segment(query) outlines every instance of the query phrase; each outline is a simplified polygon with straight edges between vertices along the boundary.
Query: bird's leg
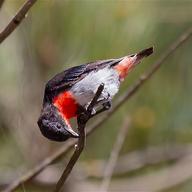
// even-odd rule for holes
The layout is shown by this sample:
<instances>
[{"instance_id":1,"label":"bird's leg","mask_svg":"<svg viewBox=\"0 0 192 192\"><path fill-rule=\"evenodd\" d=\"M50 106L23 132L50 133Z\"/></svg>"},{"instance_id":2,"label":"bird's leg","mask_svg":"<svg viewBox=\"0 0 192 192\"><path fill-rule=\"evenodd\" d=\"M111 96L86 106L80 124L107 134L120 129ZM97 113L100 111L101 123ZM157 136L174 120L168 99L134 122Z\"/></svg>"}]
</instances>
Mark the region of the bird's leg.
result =
<instances>
[{"instance_id":1,"label":"bird's leg","mask_svg":"<svg viewBox=\"0 0 192 192\"><path fill-rule=\"evenodd\" d=\"M95 94L93 98L89 104L86 108L82 106L80 106L78 112L78 116L77 118L84 120L85 123L93 116L91 115L95 113L95 107L97 104L98 100L101 95L104 88L104 84L102 83L98 88L96 93Z\"/></svg>"},{"instance_id":2,"label":"bird's leg","mask_svg":"<svg viewBox=\"0 0 192 192\"><path fill-rule=\"evenodd\" d=\"M91 118L101 113L110 109L112 105L111 102L112 101L108 101L102 104L102 108L96 111L94 108L93 111L91 115Z\"/></svg>"},{"instance_id":3,"label":"bird's leg","mask_svg":"<svg viewBox=\"0 0 192 192\"><path fill-rule=\"evenodd\" d=\"M97 106L99 104L103 105L102 106L100 109L96 111L94 107L91 114L91 117L95 116L105 111L110 109L112 105L111 98L110 94L108 93L106 97L102 98L99 98L97 101Z\"/></svg>"},{"instance_id":4,"label":"bird's leg","mask_svg":"<svg viewBox=\"0 0 192 192\"><path fill-rule=\"evenodd\" d=\"M103 107L109 110L112 106L112 101L110 99L108 102L107 100L104 104L103 102Z\"/></svg>"},{"instance_id":5,"label":"bird's leg","mask_svg":"<svg viewBox=\"0 0 192 192\"><path fill-rule=\"evenodd\" d=\"M103 97L98 99L96 104L102 104L106 103L111 100L111 96L108 92L107 95L103 96L101 96Z\"/></svg>"},{"instance_id":6,"label":"bird's leg","mask_svg":"<svg viewBox=\"0 0 192 192\"><path fill-rule=\"evenodd\" d=\"M102 92L104 88L104 84L101 84L98 88L98 89L94 97L87 107L79 106L78 114L77 118L78 124L86 124L89 119L105 111L110 109L112 104L111 103L110 95L108 94L107 98L102 99L102 100L98 98L100 97ZM103 106L98 110L96 112L95 106L99 105L97 104L101 104Z\"/></svg>"}]
</instances>

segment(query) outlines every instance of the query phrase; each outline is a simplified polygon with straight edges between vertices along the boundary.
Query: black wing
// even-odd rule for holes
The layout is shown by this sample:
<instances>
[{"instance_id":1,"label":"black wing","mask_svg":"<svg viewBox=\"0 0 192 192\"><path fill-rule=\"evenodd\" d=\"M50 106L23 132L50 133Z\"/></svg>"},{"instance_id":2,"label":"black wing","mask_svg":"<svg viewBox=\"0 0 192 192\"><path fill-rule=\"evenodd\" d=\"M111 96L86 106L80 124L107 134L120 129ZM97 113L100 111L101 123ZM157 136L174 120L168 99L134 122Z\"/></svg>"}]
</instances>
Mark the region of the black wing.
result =
<instances>
[{"instance_id":1,"label":"black wing","mask_svg":"<svg viewBox=\"0 0 192 192\"><path fill-rule=\"evenodd\" d=\"M122 58L118 58L120 59L99 60L101 61L92 62L77 66L70 68L58 74L48 81L45 88L44 99L44 103L47 102L52 102L52 99L61 92L70 88L76 83L85 77L86 74L92 71L101 69L107 66L112 66L116 64L122 60Z\"/></svg>"}]
</instances>

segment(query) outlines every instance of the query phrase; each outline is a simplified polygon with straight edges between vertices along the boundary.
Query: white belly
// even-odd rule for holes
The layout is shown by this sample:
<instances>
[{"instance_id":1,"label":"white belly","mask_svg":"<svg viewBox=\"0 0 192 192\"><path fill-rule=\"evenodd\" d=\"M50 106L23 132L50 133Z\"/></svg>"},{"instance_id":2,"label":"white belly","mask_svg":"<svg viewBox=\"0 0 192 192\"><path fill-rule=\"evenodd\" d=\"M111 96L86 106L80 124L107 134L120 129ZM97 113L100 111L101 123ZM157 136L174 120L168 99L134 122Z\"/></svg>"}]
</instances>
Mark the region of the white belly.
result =
<instances>
[{"instance_id":1,"label":"white belly","mask_svg":"<svg viewBox=\"0 0 192 192\"><path fill-rule=\"evenodd\" d=\"M105 68L96 72L92 72L83 79L74 85L71 89L72 92L78 103L82 105L83 106L85 106L91 101L95 94L100 84L104 83L104 89L100 97L100 99L109 100L111 100L116 93L118 92L120 84L119 77L119 75L117 71L111 68Z\"/></svg>"}]
</instances>

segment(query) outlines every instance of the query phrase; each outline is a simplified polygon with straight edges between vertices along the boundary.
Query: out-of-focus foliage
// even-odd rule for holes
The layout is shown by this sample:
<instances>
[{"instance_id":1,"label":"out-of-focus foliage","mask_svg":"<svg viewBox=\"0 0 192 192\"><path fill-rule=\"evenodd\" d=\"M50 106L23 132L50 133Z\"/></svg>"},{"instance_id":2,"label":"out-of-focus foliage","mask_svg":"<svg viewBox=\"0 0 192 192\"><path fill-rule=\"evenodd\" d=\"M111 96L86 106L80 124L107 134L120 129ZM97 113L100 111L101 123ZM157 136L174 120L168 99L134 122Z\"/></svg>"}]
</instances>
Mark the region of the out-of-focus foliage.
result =
<instances>
[{"instance_id":1,"label":"out-of-focus foliage","mask_svg":"<svg viewBox=\"0 0 192 192\"><path fill-rule=\"evenodd\" d=\"M14 33L1 44L0 49L0 143L0 181L2 174L14 170L16 172L25 167L29 167L50 154L63 144L56 144L47 140L41 136L36 123L41 107L44 86L47 80L57 73L69 67L90 61L123 56L153 45L155 49L154 55L147 59L135 70L129 76L123 84L119 95L125 91L143 71L150 67L153 63L182 32L192 25L192 1L171 0L167 1L156 0L150 1L146 0L140 1L102 1L98 0L92 1L46 0L37 2L30 11L27 17ZM122 152L124 153L156 145L180 143L190 143L192 139L192 63L191 59L192 47L192 39L178 50L164 64L151 80L128 102L91 136L87 139L86 146L82 159L89 160L108 157L120 126L122 125L123 119L129 116L132 121ZM0 11L0 27L3 28L21 4L22 1L7 0ZM192 191L190 182L178 188L174 188L174 191Z\"/></svg>"}]
</instances>

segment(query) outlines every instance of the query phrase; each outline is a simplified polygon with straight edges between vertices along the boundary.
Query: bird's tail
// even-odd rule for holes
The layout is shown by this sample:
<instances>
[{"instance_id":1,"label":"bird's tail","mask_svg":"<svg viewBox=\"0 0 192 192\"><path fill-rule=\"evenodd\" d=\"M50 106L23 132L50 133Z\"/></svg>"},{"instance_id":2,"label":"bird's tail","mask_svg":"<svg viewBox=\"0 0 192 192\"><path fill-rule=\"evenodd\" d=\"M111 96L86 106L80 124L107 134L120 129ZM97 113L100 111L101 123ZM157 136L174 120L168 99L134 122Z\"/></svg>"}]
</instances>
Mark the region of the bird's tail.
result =
<instances>
[{"instance_id":1,"label":"bird's tail","mask_svg":"<svg viewBox=\"0 0 192 192\"><path fill-rule=\"evenodd\" d=\"M151 47L146 49L145 49L136 54L135 54L137 58L137 60L141 60L142 58L147 57L153 53L153 47Z\"/></svg>"},{"instance_id":2,"label":"bird's tail","mask_svg":"<svg viewBox=\"0 0 192 192\"><path fill-rule=\"evenodd\" d=\"M120 76L120 79L123 80L127 75L136 65L140 63L141 60L145 57L147 57L153 53L153 47L152 47L145 49L141 51L138 53L126 56L122 58L122 60L115 65L114 68L115 69L117 70Z\"/></svg>"}]
</instances>

